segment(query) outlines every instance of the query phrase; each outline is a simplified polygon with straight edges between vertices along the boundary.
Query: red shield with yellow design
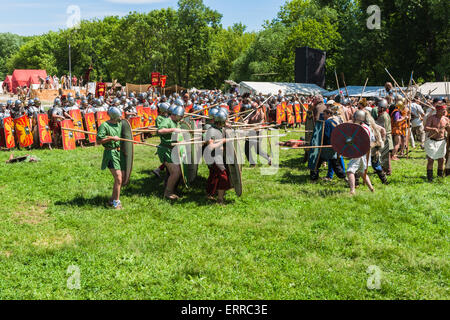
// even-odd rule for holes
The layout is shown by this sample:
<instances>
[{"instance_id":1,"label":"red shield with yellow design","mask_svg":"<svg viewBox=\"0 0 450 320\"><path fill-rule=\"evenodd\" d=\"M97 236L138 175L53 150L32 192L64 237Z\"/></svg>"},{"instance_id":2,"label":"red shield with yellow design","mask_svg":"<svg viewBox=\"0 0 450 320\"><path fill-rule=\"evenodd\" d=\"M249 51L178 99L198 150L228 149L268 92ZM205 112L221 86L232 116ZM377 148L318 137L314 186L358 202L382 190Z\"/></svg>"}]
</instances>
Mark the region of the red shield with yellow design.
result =
<instances>
[{"instance_id":1,"label":"red shield with yellow design","mask_svg":"<svg viewBox=\"0 0 450 320\"><path fill-rule=\"evenodd\" d=\"M205 116L209 116L209 109L205 109L208 108L208 105L204 105L203 108L204 109L203 114Z\"/></svg>"},{"instance_id":2,"label":"red shield with yellow design","mask_svg":"<svg viewBox=\"0 0 450 320\"><path fill-rule=\"evenodd\" d=\"M16 144L15 145L14 132L14 123L12 118L8 117L3 119L2 138L5 138L2 142L3 146L8 149L14 148Z\"/></svg>"},{"instance_id":3,"label":"red shield with yellow design","mask_svg":"<svg viewBox=\"0 0 450 320\"><path fill-rule=\"evenodd\" d=\"M303 111L302 120L304 124L306 122L307 112L309 109L309 105L307 104L303 104Z\"/></svg>"},{"instance_id":4,"label":"red shield with yellow design","mask_svg":"<svg viewBox=\"0 0 450 320\"><path fill-rule=\"evenodd\" d=\"M151 121L150 126L156 126L156 119L158 116L158 111L157 109L153 109L152 111L151 109Z\"/></svg>"},{"instance_id":5,"label":"red shield with yellow design","mask_svg":"<svg viewBox=\"0 0 450 320\"><path fill-rule=\"evenodd\" d=\"M144 120L145 122L144 115L144 109L143 105L138 105L136 108L137 114L139 118L140 116L141 120L142 127L144 127Z\"/></svg>"},{"instance_id":6,"label":"red shield with yellow design","mask_svg":"<svg viewBox=\"0 0 450 320\"><path fill-rule=\"evenodd\" d=\"M241 104L236 104L238 105L233 106L233 110L234 114L236 114L240 112L241 108ZM239 121L241 117L237 116L239 117L235 117L234 121L237 122Z\"/></svg>"},{"instance_id":7,"label":"red shield with yellow design","mask_svg":"<svg viewBox=\"0 0 450 320\"><path fill-rule=\"evenodd\" d=\"M277 124L283 124L281 123L286 122L286 113L284 109L283 108L282 104L278 104L276 108L276 120Z\"/></svg>"},{"instance_id":8,"label":"red shield with yellow design","mask_svg":"<svg viewBox=\"0 0 450 320\"><path fill-rule=\"evenodd\" d=\"M40 146L42 147L45 144L51 144L52 142L51 132L50 132L48 116L47 114L38 114L37 117L37 126L39 137Z\"/></svg>"},{"instance_id":9,"label":"red shield with yellow design","mask_svg":"<svg viewBox=\"0 0 450 320\"><path fill-rule=\"evenodd\" d=\"M95 143L96 141L97 128L95 118L95 114L93 113L88 113L84 115L84 119L85 117L86 131L88 131L96 134L94 135L89 134L88 137L88 141L91 143Z\"/></svg>"},{"instance_id":10,"label":"red shield with yellow design","mask_svg":"<svg viewBox=\"0 0 450 320\"><path fill-rule=\"evenodd\" d=\"M61 123L62 133L63 149L66 150L74 150L76 147L76 143L75 136L74 132L65 130L63 130L63 128L74 129L73 121L69 120L63 120Z\"/></svg>"},{"instance_id":11,"label":"red shield with yellow design","mask_svg":"<svg viewBox=\"0 0 450 320\"><path fill-rule=\"evenodd\" d=\"M14 120L14 121L16 137L19 143L20 147L24 148L27 147L31 146L33 143L33 135L31 131L30 124L28 117L26 115Z\"/></svg>"},{"instance_id":12,"label":"red shield with yellow design","mask_svg":"<svg viewBox=\"0 0 450 320\"><path fill-rule=\"evenodd\" d=\"M294 106L295 121L297 124L301 124L302 122L302 117L303 111L302 113L302 108L299 103L295 103Z\"/></svg>"},{"instance_id":13,"label":"red shield with yellow design","mask_svg":"<svg viewBox=\"0 0 450 320\"><path fill-rule=\"evenodd\" d=\"M152 111L150 107L147 107L143 108L143 127L147 128L148 127L152 125Z\"/></svg>"},{"instance_id":14,"label":"red shield with yellow design","mask_svg":"<svg viewBox=\"0 0 450 320\"><path fill-rule=\"evenodd\" d=\"M287 105L286 110L287 120L288 124L295 124L294 108L292 104L288 104L290 105Z\"/></svg>"},{"instance_id":15,"label":"red shield with yellow design","mask_svg":"<svg viewBox=\"0 0 450 320\"><path fill-rule=\"evenodd\" d=\"M70 115L73 119L73 124L75 129L79 130L84 131L84 127L82 119L81 112L78 108L77 110L70 110L69 113ZM76 141L83 140L85 139L85 134L76 132L74 133Z\"/></svg>"},{"instance_id":16,"label":"red shield with yellow design","mask_svg":"<svg viewBox=\"0 0 450 320\"><path fill-rule=\"evenodd\" d=\"M142 128L142 122L140 117L132 117L134 118L130 118L129 121L133 130ZM138 142L142 142L142 139L141 134L139 134L133 133L134 138L133 139Z\"/></svg>"},{"instance_id":17,"label":"red shield with yellow design","mask_svg":"<svg viewBox=\"0 0 450 320\"><path fill-rule=\"evenodd\" d=\"M101 125L102 124L107 121L111 119L110 118L107 113L106 111L100 111L96 113L97 123L97 127L98 129Z\"/></svg>"}]
</instances>

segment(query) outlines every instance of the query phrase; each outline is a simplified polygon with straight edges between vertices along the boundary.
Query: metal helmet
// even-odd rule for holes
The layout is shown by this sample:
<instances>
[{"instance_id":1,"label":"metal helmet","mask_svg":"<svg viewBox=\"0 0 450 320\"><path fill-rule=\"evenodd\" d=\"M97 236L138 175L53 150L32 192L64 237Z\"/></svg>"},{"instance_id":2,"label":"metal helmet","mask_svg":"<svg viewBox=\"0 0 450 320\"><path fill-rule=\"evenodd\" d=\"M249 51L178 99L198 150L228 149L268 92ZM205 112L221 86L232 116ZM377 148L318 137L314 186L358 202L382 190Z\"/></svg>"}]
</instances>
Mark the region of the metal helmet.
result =
<instances>
[{"instance_id":1,"label":"metal helmet","mask_svg":"<svg viewBox=\"0 0 450 320\"><path fill-rule=\"evenodd\" d=\"M67 98L69 98L73 97L72 93L70 91L67 96Z\"/></svg>"},{"instance_id":2,"label":"metal helmet","mask_svg":"<svg viewBox=\"0 0 450 320\"><path fill-rule=\"evenodd\" d=\"M195 104L193 108L194 111L199 111L203 110L203 107L197 104Z\"/></svg>"},{"instance_id":3,"label":"metal helmet","mask_svg":"<svg viewBox=\"0 0 450 320\"><path fill-rule=\"evenodd\" d=\"M377 104L379 108L386 109L389 107L388 103L386 99L380 99L382 100L378 101L378 104Z\"/></svg>"},{"instance_id":4,"label":"metal helmet","mask_svg":"<svg viewBox=\"0 0 450 320\"><path fill-rule=\"evenodd\" d=\"M160 111L160 112L164 113L168 112L170 107L168 103L159 103L158 107Z\"/></svg>"},{"instance_id":5,"label":"metal helmet","mask_svg":"<svg viewBox=\"0 0 450 320\"><path fill-rule=\"evenodd\" d=\"M3 108L7 106L3 103L0 103L0 108Z\"/></svg>"},{"instance_id":6,"label":"metal helmet","mask_svg":"<svg viewBox=\"0 0 450 320\"><path fill-rule=\"evenodd\" d=\"M184 108L181 106L176 106L172 113L172 114L176 116L183 117L185 112Z\"/></svg>"},{"instance_id":7,"label":"metal helmet","mask_svg":"<svg viewBox=\"0 0 450 320\"><path fill-rule=\"evenodd\" d=\"M81 105L84 106L88 104L88 101L86 99L82 99L81 101Z\"/></svg>"},{"instance_id":8,"label":"metal helmet","mask_svg":"<svg viewBox=\"0 0 450 320\"><path fill-rule=\"evenodd\" d=\"M121 98L121 102L124 103L128 100L127 99L126 96L122 96Z\"/></svg>"},{"instance_id":9,"label":"metal helmet","mask_svg":"<svg viewBox=\"0 0 450 320\"><path fill-rule=\"evenodd\" d=\"M225 111L223 111L227 109L225 109L221 108L214 116L214 121L217 122L222 123L226 122L226 121L228 117Z\"/></svg>"},{"instance_id":10,"label":"metal helmet","mask_svg":"<svg viewBox=\"0 0 450 320\"><path fill-rule=\"evenodd\" d=\"M220 109L216 107L209 110L209 115L211 119L214 119L215 115L220 111Z\"/></svg>"},{"instance_id":11,"label":"metal helmet","mask_svg":"<svg viewBox=\"0 0 450 320\"><path fill-rule=\"evenodd\" d=\"M39 98L35 98L34 100L34 104L37 106L40 106L41 104L41 102Z\"/></svg>"},{"instance_id":12,"label":"metal helmet","mask_svg":"<svg viewBox=\"0 0 450 320\"><path fill-rule=\"evenodd\" d=\"M353 120L356 122L365 122L366 120L366 112L362 110L359 110L355 112L353 116Z\"/></svg>"},{"instance_id":13,"label":"metal helmet","mask_svg":"<svg viewBox=\"0 0 450 320\"><path fill-rule=\"evenodd\" d=\"M175 104L178 106L184 106L184 101L178 98L175 100Z\"/></svg>"},{"instance_id":14,"label":"metal helmet","mask_svg":"<svg viewBox=\"0 0 450 320\"><path fill-rule=\"evenodd\" d=\"M169 114L173 114L173 113L177 106L174 104L170 105L170 106L168 110Z\"/></svg>"},{"instance_id":15,"label":"metal helmet","mask_svg":"<svg viewBox=\"0 0 450 320\"><path fill-rule=\"evenodd\" d=\"M16 100L15 102L15 106L18 107L22 104L22 101L20 100Z\"/></svg>"},{"instance_id":16,"label":"metal helmet","mask_svg":"<svg viewBox=\"0 0 450 320\"><path fill-rule=\"evenodd\" d=\"M218 111L225 113L227 117L229 116L229 112L228 109L224 108L220 108L220 110Z\"/></svg>"},{"instance_id":17,"label":"metal helmet","mask_svg":"<svg viewBox=\"0 0 450 320\"><path fill-rule=\"evenodd\" d=\"M345 97L342 101L342 104L345 105L349 105L350 103L350 99L346 98Z\"/></svg>"},{"instance_id":18,"label":"metal helmet","mask_svg":"<svg viewBox=\"0 0 450 320\"><path fill-rule=\"evenodd\" d=\"M11 100L7 100L6 104L8 105L6 106L12 106L13 105L13 101Z\"/></svg>"},{"instance_id":19,"label":"metal helmet","mask_svg":"<svg viewBox=\"0 0 450 320\"><path fill-rule=\"evenodd\" d=\"M248 110L252 108L251 104L244 104L243 107L245 110Z\"/></svg>"},{"instance_id":20,"label":"metal helmet","mask_svg":"<svg viewBox=\"0 0 450 320\"><path fill-rule=\"evenodd\" d=\"M61 99L59 98L55 98L54 103L54 105L61 106Z\"/></svg>"},{"instance_id":21,"label":"metal helmet","mask_svg":"<svg viewBox=\"0 0 450 320\"><path fill-rule=\"evenodd\" d=\"M120 100L118 98L114 98L113 101L113 105L116 106L120 105Z\"/></svg>"},{"instance_id":22,"label":"metal helmet","mask_svg":"<svg viewBox=\"0 0 450 320\"><path fill-rule=\"evenodd\" d=\"M80 99L81 97L80 98L80 93L78 92L76 92L75 97L76 99Z\"/></svg>"},{"instance_id":23,"label":"metal helmet","mask_svg":"<svg viewBox=\"0 0 450 320\"><path fill-rule=\"evenodd\" d=\"M33 106L35 103L33 99L29 99L27 103L28 106Z\"/></svg>"},{"instance_id":24,"label":"metal helmet","mask_svg":"<svg viewBox=\"0 0 450 320\"><path fill-rule=\"evenodd\" d=\"M73 106L75 103L75 101L73 97L69 97L68 100L69 105Z\"/></svg>"},{"instance_id":25,"label":"metal helmet","mask_svg":"<svg viewBox=\"0 0 450 320\"><path fill-rule=\"evenodd\" d=\"M114 107L110 107L107 112L110 118L115 121L120 120L122 113L118 108Z\"/></svg>"},{"instance_id":26,"label":"metal helmet","mask_svg":"<svg viewBox=\"0 0 450 320\"><path fill-rule=\"evenodd\" d=\"M142 94L142 99L144 100L148 98L148 94L145 92L143 93Z\"/></svg>"},{"instance_id":27,"label":"metal helmet","mask_svg":"<svg viewBox=\"0 0 450 320\"><path fill-rule=\"evenodd\" d=\"M129 98L132 99L130 98L135 98L135 94L132 92L130 93L129 94Z\"/></svg>"}]
</instances>

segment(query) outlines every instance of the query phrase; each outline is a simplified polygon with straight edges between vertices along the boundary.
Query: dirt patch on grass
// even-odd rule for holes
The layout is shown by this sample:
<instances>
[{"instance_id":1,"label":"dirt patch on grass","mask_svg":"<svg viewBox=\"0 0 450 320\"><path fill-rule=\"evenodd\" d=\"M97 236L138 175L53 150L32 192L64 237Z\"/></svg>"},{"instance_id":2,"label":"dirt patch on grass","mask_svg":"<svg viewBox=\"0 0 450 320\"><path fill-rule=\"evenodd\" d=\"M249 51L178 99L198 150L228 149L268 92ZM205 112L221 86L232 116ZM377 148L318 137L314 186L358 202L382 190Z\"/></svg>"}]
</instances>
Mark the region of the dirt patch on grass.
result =
<instances>
[{"instance_id":1,"label":"dirt patch on grass","mask_svg":"<svg viewBox=\"0 0 450 320\"><path fill-rule=\"evenodd\" d=\"M5 256L3 257L9 258L12 254L12 252L10 251L0 251L0 256Z\"/></svg>"},{"instance_id":2,"label":"dirt patch on grass","mask_svg":"<svg viewBox=\"0 0 450 320\"><path fill-rule=\"evenodd\" d=\"M14 216L19 224L25 224L36 225L48 221L49 217L46 211L48 208L48 204L42 203L36 203L34 204L30 204L21 206L17 211L13 213Z\"/></svg>"},{"instance_id":3,"label":"dirt patch on grass","mask_svg":"<svg viewBox=\"0 0 450 320\"><path fill-rule=\"evenodd\" d=\"M56 234L51 236L47 236L39 239L34 242L33 243L34 246L47 249L53 249L62 247L68 245L72 244L74 241L73 237L70 234L66 233L58 233Z\"/></svg>"}]
</instances>

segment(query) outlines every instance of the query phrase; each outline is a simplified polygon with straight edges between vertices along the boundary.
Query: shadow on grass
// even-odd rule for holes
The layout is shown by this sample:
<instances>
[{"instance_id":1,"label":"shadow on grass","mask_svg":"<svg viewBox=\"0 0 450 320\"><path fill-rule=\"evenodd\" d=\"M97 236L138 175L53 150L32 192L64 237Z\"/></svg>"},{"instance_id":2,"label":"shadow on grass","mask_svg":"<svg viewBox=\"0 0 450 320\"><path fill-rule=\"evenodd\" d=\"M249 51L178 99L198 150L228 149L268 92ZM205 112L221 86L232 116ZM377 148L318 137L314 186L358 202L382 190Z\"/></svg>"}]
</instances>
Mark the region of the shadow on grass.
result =
<instances>
[{"instance_id":1,"label":"shadow on grass","mask_svg":"<svg viewBox=\"0 0 450 320\"><path fill-rule=\"evenodd\" d=\"M304 160L303 155L300 157L291 158L287 160L285 160L280 162L279 167L282 168L291 168L291 169L295 168L299 169L303 169L307 168L307 162L304 162Z\"/></svg>"},{"instance_id":2,"label":"shadow on grass","mask_svg":"<svg viewBox=\"0 0 450 320\"><path fill-rule=\"evenodd\" d=\"M283 184L297 184L309 186L314 186L314 188L300 189L298 194L303 194L309 196L325 198L338 195L346 194L348 191L347 184L336 177L333 183L327 182L323 182L319 181L315 183L311 182L309 174L299 175L295 175L289 172L286 172L279 181Z\"/></svg>"},{"instance_id":3,"label":"shadow on grass","mask_svg":"<svg viewBox=\"0 0 450 320\"><path fill-rule=\"evenodd\" d=\"M163 198L164 196L164 185L165 173L162 174L162 179L156 177L151 170L144 170L139 173L145 177L137 180L132 180L130 184L122 190L122 194L128 196L141 196L145 197L152 196ZM176 193L182 198L172 204L195 203L200 206L206 206L212 203L206 199L206 193L205 188L207 179L198 175L196 179L189 189L184 186L181 180L179 184Z\"/></svg>"},{"instance_id":4,"label":"shadow on grass","mask_svg":"<svg viewBox=\"0 0 450 320\"><path fill-rule=\"evenodd\" d=\"M60 206L68 206L87 207L85 206L94 207L102 207L106 208L108 207L109 197L105 196L98 196L91 198L86 198L80 195L71 200L65 201L59 201L55 202L55 205Z\"/></svg>"}]
</instances>

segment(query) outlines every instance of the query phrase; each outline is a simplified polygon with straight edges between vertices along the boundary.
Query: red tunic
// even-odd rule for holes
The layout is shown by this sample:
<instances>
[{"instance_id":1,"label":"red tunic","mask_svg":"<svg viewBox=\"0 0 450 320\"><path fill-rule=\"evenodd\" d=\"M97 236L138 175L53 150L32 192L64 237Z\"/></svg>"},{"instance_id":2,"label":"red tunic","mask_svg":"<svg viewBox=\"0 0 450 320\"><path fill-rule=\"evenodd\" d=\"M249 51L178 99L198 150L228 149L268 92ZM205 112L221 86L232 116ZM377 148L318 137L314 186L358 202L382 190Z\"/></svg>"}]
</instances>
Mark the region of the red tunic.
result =
<instances>
[{"instance_id":1,"label":"red tunic","mask_svg":"<svg viewBox=\"0 0 450 320\"><path fill-rule=\"evenodd\" d=\"M224 191L231 189L231 186L228 172L227 170L221 171L218 166L214 163L213 165L209 167L210 173L206 185L206 190L208 195L210 196L214 196L217 192L219 190L226 190Z\"/></svg>"}]
</instances>

